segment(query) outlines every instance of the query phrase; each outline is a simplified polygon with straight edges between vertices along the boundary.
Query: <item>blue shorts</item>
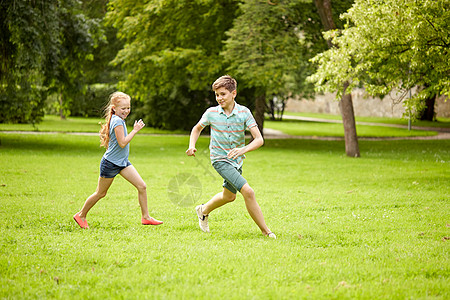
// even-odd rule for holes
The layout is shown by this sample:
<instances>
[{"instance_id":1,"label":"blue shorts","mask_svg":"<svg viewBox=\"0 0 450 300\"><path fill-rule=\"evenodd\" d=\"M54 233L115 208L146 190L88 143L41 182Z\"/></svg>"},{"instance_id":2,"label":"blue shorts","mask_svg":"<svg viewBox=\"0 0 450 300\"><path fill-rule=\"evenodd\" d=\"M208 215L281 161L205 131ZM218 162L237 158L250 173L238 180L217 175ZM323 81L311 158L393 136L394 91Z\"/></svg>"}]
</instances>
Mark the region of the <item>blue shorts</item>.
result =
<instances>
[{"instance_id":1,"label":"blue shorts","mask_svg":"<svg viewBox=\"0 0 450 300\"><path fill-rule=\"evenodd\" d=\"M118 166L102 157L102 159L100 165L100 177L105 178L113 178L118 174L125 168L131 165L131 164L128 160L126 166Z\"/></svg>"},{"instance_id":2,"label":"blue shorts","mask_svg":"<svg viewBox=\"0 0 450 300\"><path fill-rule=\"evenodd\" d=\"M221 175L224 180L223 187L228 189L230 191L235 194L242 189L243 186L247 183L246 179L242 175L242 167L238 169L229 163L222 161L213 162L213 166L217 172Z\"/></svg>"}]
</instances>

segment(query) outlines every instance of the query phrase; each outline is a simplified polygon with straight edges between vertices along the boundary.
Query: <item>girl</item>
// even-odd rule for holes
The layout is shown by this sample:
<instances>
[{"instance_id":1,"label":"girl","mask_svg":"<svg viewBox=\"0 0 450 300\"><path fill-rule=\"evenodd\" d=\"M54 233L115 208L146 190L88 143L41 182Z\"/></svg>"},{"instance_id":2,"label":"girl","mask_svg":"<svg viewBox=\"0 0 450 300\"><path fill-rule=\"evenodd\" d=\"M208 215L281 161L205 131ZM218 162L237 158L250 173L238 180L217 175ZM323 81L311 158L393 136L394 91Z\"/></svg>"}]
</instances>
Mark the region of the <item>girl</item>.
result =
<instances>
[{"instance_id":1,"label":"girl","mask_svg":"<svg viewBox=\"0 0 450 300\"><path fill-rule=\"evenodd\" d=\"M107 192L113 181L115 176L119 174L136 187L138 191L138 197L142 215L141 222L144 225L159 225L164 223L149 216L147 205L147 196L146 185L135 168L128 160L129 152L129 143L138 131L142 129L145 125L142 120L135 121L133 130L128 135L124 120L130 114L130 96L121 92L115 92L110 96L108 104L105 109L105 117L106 123L102 125L100 132L100 139L101 145L107 149L101 160L100 167L100 175L96 191L88 197L81 210L73 216L74 219L81 228L89 228L86 218L88 212L101 198L105 197Z\"/></svg>"}]
</instances>

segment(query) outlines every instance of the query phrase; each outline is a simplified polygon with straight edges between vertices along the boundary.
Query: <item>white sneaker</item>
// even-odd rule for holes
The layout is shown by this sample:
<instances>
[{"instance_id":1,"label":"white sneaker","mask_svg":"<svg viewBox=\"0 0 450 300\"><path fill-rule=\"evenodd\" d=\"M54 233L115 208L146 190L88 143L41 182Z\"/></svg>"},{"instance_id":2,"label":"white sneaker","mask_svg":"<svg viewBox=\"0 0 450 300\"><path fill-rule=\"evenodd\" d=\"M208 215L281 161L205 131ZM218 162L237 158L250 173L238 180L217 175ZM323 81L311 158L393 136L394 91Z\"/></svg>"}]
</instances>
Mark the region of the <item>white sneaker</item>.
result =
<instances>
[{"instance_id":1,"label":"white sneaker","mask_svg":"<svg viewBox=\"0 0 450 300\"><path fill-rule=\"evenodd\" d=\"M204 215L202 211L202 209L203 203L202 205L198 205L195 209L196 210L199 221L199 226L203 232L210 232L208 224L208 215Z\"/></svg>"},{"instance_id":2,"label":"white sneaker","mask_svg":"<svg viewBox=\"0 0 450 300\"><path fill-rule=\"evenodd\" d=\"M276 239L276 235L272 232L271 232L265 236L269 237L267 238L271 238Z\"/></svg>"}]
</instances>

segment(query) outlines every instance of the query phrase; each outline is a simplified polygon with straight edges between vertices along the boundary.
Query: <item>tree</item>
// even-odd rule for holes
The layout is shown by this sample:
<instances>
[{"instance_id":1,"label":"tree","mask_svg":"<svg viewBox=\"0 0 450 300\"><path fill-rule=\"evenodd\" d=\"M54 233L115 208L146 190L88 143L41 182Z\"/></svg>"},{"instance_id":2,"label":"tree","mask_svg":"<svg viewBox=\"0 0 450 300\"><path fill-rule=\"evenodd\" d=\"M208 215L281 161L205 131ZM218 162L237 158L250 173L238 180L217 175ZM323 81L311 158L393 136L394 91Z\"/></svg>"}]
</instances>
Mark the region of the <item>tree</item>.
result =
<instances>
[{"instance_id":1,"label":"tree","mask_svg":"<svg viewBox=\"0 0 450 300\"><path fill-rule=\"evenodd\" d=\"M255 118L262 129L266 107L268 101L273 111L273 99L300 96L308 98L313 96L313 87L305 78L314 72L314 67L308 60L327 48L322 35L323 28L320 24L318 10L311 1L300 1L286 0L282 1L244 0L240 6L240 14L235 21L232 29L227 32L228 37L225 49L222 53L230 66L228 70L244 81L244 85L253 87L256 92L254 97L256 101ZM335 14L346 11L353 1L347 0L338 0L335 6Z\"/></svg>"},{"instance_id":2,"label":"tree","mask_svg":"<svg viewBox=\"0 0 450 300\"><path fill-rule=\"evenodd\" d=\"M93 59L82 65L83 75L83 80L85 83L85 92L77 94L69 104L69 108L72 116L77 116L88 117L93 116L97 117L101 115L103 107L110 94L117 89L116 85L123 76L119 67L110 64L117 54L119 50L123 48L123 43L117 37L117 30L113 27L104 21L107 9L108 0L82 0L82 9L83 13L88 19L95 20L99 25L104 34L103 38L97 39L97 46L92 50Z\"/></svg>"},{"instance_id":3,"label":"tree","mask_svg":"<svg viewBox=\"0 0 450 300\"><path fill-rule=\"evenodd\" d=\"M14 1L0 1L1 50L0 95L0 122L36 123L40 121L44 113L44 103L48 94L58 90L61 95L68 95L68 91L73 91L83 77L80 71L80 64L90 57L90 53L97 37L102 36L97 30L97 24L85 18L80 9L80 2L75 0L45 1L37 1L16 0Z\"/></svg>"},{"instance_id":4,"label":"tree","mask_svg":"<svg viewBox=\"0 0 450 300\"><path fill-rule=\"evenodd\" d=\"M84 14L80 2L76 1L68 5L59 7L58 15L59 19L59 27L60 33L57 43L58 48L55 54L54 69L49 85L49 93L56 93L59 100L59 107L61 119L65 119L71 112L72 102L76 101L81 95L85 93L88 82L85 72L86 66L94 60L94 50L97 46L99 41L105 39L101 24L101 19L93 18L89 18Z\"/></svg>"},{"instance_id":5,"label":"tree","mask_svg":"<svg viewBox=\"0 0 450 300\"><path fill-rule=\"evenodd\" d=\"M351 93L348 89L349 83L345 81L341 83L342 93L339 105L342 117L344 129L345 149L347 156L354 157L360 157L359 145L356 130L356 126ZM326 32L337 29L333 17L331 4L331 0L314 0L320 16L323 25ZM328 46L332 49L337 46L333 43L330 38L326 38Z\"/></svg>"},{"instance_id":6,"label":"tree","mask_svg":"<svg viewBox=\"0 0 450 300\"><path fill-rule=\"evenodd\" d=\"M43 86L47 76L51 71L51 66L46 63L52 61L54 45L57 38L56 6L45 2L13 1L0 1L0 24L1 28L0 35L1 58L0 83L0 122L15 122L19 123L32 122L38 122L42 117L46 90Z\"/></svg>"},{"instance_id":7,"label":"tree","mask_svg":"<svg viewBox=\"0 0 450 300\"><path fill-rule=\"evenodd\" d=\"M108 22L117 28L119 37L124 43L124 48L120 50L113 62L121 67L127 77L118 85L140 102L134 112L144 117L146 122L152 126L171 129L190 129L198 120L205 108L209 106L214 98L211 89L212 82L224 72L224 63L219 54L222 49L226 31L230 28L237 9L237 1L229 0L185 0L145 1L114 0L109 3Z\"/></svg>"},{"instance_id":8,"label":"tree","mask_svg":"<svg viewBox=\"0 0 450 300\"><path fill-rule=\"evenodd\" d=\"M246 86L255 88L255 106L254 115L260 129L263 130L264 114L267 109L267 101L275 97L282 98L301 93L306 76L304 71L307 67L307 60L304 56L303 45L305 40L298 26L299 18L299 1L274 1L246 0L240 4L240 14L236 19L232 28L227 33L228 37L225 48L222 53L228 65L228 69L238 80L242 79Z\"/></svg>"},{"instance_id":9,"label":"tree","mask_svg":"<svg viewBox=\"0 0 450 300\"><path fill-rule=\"evenodd\" d=\"M97 45L93 50L94 59L83 67L85 76L86 76L89 83L107 83L116 84L121 76L121 70L109 63L117 56L117 52L123 48L123 44L117 37L117 30L112 26L104 21L108 8L108 4L109 0L82 0L82 9L83 13L88 19L93 20L99 24L104 34L101 38L96 39Z\"/></svg>"},{"instance_id":10,"label":"tree","mask_svg":"<svg viewBox=\"0 0 450 300\"><path fill-rule=\"evenodd\" d=\"M383 96L395 90L399 90L404 97L409 89L418 86L419 90L411 99L405 98L406 111L422 111L425 105L425 99L441 94L450 96L450 67L449 63L450 29L450 2L446 0L429 1L425 0L386 0L382 1L374 0L357 0L352 8L343 17L347 24L344 30L328 32L326 36L338 46L318 55L314 60L318 65L318 70L310 79L316 83L318 91L338 91L338 97L344 93L344 83L348 81L347 92L363 84L368 93L375 96Z\"/></svg>"}]
</instances>

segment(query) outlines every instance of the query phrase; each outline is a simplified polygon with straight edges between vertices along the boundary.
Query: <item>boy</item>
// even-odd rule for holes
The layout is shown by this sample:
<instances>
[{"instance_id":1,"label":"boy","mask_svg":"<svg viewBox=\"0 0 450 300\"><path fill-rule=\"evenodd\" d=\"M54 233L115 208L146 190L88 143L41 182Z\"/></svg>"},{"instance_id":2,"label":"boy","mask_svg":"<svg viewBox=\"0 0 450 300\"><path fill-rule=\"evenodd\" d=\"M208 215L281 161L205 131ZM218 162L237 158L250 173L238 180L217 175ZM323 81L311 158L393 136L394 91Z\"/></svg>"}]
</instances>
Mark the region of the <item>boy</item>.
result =
<instances>
[{"instance_id":1,"label":"boy","mask_svg":"<svg viewBox=\"0 0 450 300\"><path fill-rule=\"evenodd\" d=\"M256 149L263 145L264 140L249 109L235 102L237 83L232 77L226 75L219 78L213 83L212 87L219 105L206 110L201 119L192 129L190 137L189 148L186 152L188 156L194 156L197 150L195 146L201 132L207 125L211 126L210 156L213 167L224 178L223 191L217 194L205 204L200 205L195 208L199 219L199 225L202 231L209 232L208 215L215 209L225 204L235 200L237 191L243 195L248 212L265 236L276 238L275 234L270 231L265 222L261 209L256 201L255 194L253 190L242 176L242 166L245 153ZM249 128L254 140L245 147L245 128Z\"/></svg>"}]
</instances>

